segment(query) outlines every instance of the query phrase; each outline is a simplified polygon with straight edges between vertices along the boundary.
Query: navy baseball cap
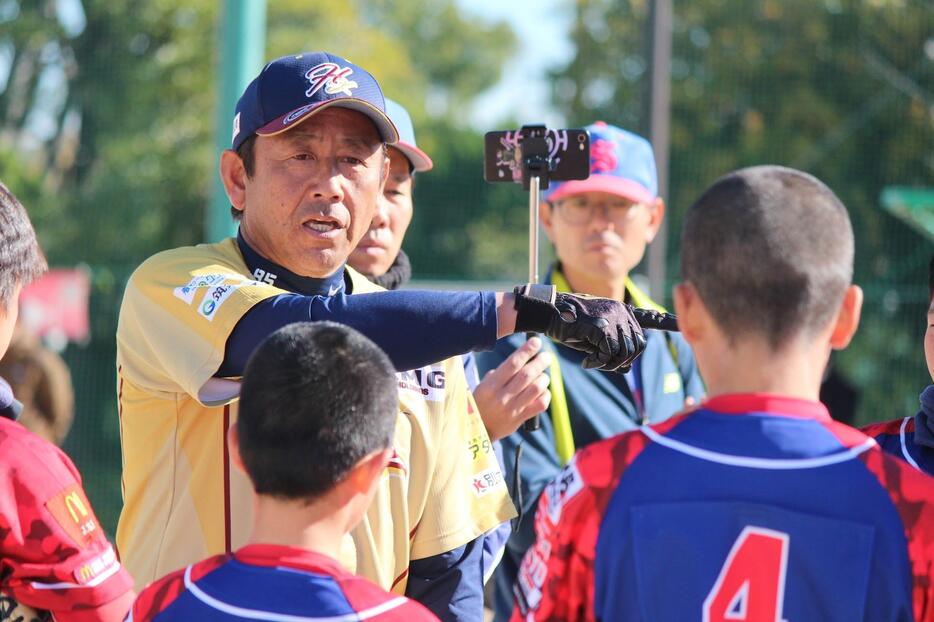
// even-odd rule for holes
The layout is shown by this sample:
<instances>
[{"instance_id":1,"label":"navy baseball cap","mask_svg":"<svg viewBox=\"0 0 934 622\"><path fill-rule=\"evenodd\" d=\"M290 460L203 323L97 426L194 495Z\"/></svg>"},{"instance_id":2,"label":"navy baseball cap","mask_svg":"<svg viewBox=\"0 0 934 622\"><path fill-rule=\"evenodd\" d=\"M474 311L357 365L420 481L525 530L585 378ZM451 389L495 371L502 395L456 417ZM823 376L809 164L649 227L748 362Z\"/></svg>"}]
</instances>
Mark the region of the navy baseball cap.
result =
<instances>
[{"instance_id":1,"label":"navy baseball cap","mask_svg":"<svg viewBox=\"0 0 934 622\"><path fill-rule=\"evenodd\" d=\"M384 97L377 81L370 73L342 58L326 52L307 52L301 54L281 57L268 63L261 72L247 87L237 103L233 126L231 149L235 150L248 138L255 134L266 136L274 135L292 128L314 113L333 105L357 111L369 117L376 126L384 143L396 143L399 133L386 113Z\"/></svg>"},{"instance_id":2,"label":"navy baseball cap","mask_svg":"<svg viewBox=\"0 0 934 622\"><path fill-rule=\"evenodd\" d=\"M386 97L386 112L398 131L399 140L392 145L407 157L416 172L424 172L433 169L433 163L430 157L416 145L414 126L406 109L398 103Z\"/></svg>"},{"instance_id":3,"label":"navy baseball cap","mask_svg":"<svg viewBox=\"0 0 934 622\"><path fill-rule=\"evenodd\" d=\"M619 196L640 203L650 203L657 198L657 178L654 154L651 144L644 138L621 128L599 121L584 128L590 133L590 175L587 179L562 182L552 182L545 195L545 200L551 202L573 195L588 192L603 192Z\"/></svg>"}]
</instances>

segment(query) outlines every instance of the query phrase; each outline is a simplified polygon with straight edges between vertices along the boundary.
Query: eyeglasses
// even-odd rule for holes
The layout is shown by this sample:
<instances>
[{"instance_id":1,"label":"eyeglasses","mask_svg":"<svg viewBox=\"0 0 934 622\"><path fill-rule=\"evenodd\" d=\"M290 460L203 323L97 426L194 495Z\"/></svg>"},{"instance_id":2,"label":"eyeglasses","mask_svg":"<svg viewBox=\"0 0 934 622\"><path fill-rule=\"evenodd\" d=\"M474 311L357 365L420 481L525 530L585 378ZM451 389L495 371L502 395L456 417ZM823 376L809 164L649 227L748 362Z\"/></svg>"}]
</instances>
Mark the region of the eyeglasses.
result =
<instances>
[{"instance_id":1,"label":"eyeglasses","mask_svg":"<svg viewBox=\"0 0 934 622\"><path fill-rule=\"evenodd\" d=\"M555 207L565 221L570 224L584 224L590 222L596 213L596 209L601 209L605 219L615 222L624 222L632 218L637 211L635 208L641 204L623 199L607 201L592 202L585 197L579 196L566 198L556 202Z\"/></svg>"}]
</instances>

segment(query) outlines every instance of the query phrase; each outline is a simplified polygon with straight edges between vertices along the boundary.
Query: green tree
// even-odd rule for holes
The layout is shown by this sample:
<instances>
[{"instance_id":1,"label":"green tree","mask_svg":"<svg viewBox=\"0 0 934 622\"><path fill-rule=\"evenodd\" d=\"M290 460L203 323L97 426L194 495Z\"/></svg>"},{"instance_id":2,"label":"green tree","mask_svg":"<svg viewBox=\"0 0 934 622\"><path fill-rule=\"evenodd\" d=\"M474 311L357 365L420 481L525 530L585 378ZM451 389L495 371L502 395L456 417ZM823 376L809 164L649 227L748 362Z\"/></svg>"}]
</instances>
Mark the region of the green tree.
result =
<instances>
[{"instance_id":1,"label":"green tree","mask_svg":"<svg viewBox=\"0 0 934 622\"><path fill-rule=\"evenodd\" d=\"M86 476L89 494L105 526L114 526L119 508L119 436L114 375L116 314L128 272L147 256L166 248L201 242L203 214L218 163L212 147L218 71L217 36L220 2L213 0L0 0L0 176L25 203L52 265L90 264L95 278L91 304L92 342L86 347L70 347L65 354L75 377L77 419L66 448ZM304 0L268 0L267 58L303 50L326 49L354 60L374 73L389 95L408 105L421 130L418 140L456 181L420 184L429 192L433 183L450 195L463 169L445 164L466 145L480 145L480 136L459 134L456 142L445 139L457 124L457 115L486 81L495 79L514 42L511 32L502 25L475 25L460 13L454 0L425 3L390 3L333 0L311 3ZM468 272L470 263L455 254L471 251L462 244L429 259L424 266L435 266L439 257L458 274ZM419 219L444 221L447 202L437 201L433 217L427 208ZM463 196L454 200L464 212L475 207ZM479 158L469 164L481 185Z\"/></svg>"},{"instance_id":2,"label":"green tree","mask_svg":"<svg viewBox=\"0 0 934 622\"><path fill-rule=\"evenodd\" d=\"M926 268L932 246L879 209L879 191L887 184L924 185L934 179L934 62L934 9L930 4L893 0L699 0L675 5L673 40L669 213L672 241L669 247L669 273L677 274L677 235L685 206L719 175L742 166L764 163L785 164L810 171L828 183L849 207L857 238L856 280L868 291L862 329L853 344L839 359L839 365L864 392L860 414L864 420L903 415L917 406L917 390L927 382L921 356L921 338L927 301ZM644 97L647 78L646 39L647 1L578 0L573 33L578 53L568 66L555 74L555 100L575 123L599 118L646 132Z\"/></svg>"}]
</instances>

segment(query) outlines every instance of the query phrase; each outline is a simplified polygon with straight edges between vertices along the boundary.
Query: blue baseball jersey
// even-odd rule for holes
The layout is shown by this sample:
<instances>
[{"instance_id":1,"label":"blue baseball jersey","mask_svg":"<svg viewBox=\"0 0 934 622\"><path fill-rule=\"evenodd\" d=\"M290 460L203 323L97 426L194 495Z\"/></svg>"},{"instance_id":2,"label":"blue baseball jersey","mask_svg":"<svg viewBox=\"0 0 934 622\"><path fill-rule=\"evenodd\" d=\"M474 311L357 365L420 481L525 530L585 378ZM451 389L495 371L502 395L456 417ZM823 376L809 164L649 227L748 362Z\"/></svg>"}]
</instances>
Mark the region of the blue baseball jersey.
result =
<instances>
[{"instance_id":1,"label":"blue baseball jersey","mask_svg":"<svg viewBox=\"0 0 934 622\"><path fill-rule=\"evenodd\" d=\"M869 425L862 428L863 432L869 436L873 437L884 451L905 461L915 468L929 475L934 475L934 448L923 445L916 442L916 416L903 418Z\"/></svg>"},{"instance_id":2,"label":"blue baseball jersey","mask_svg":"<svg viewBox=\"0 0 934 622\"><path fill-rule=\"evenodd\" d=\"M583 449L543 493L536 517L536 543L523 560L516 589L517 604L513 620L704 620L867 622L934 620L934 480L880 451L872 437L832 420L821 403L764 395L725 395L706 401L701 407L658 425L621 435Z\"/></svg>"},{"instance_id":3,"label":"blue baseball jersey","mask_svg":"<svg viewBox=\"0 0 934 622\"><path fill-rule=\"evenodd\" d=\"M376 622L436 622L437 618L421 605L404 597L388 593L362 577L351 575L332 558L306 550L276 545L249 545L232 554L215 556L189 566L152 583L140 594L127 618L128 622L211 621L273 620L295 622L372 620Z\"/></svg>"}]
</instances>

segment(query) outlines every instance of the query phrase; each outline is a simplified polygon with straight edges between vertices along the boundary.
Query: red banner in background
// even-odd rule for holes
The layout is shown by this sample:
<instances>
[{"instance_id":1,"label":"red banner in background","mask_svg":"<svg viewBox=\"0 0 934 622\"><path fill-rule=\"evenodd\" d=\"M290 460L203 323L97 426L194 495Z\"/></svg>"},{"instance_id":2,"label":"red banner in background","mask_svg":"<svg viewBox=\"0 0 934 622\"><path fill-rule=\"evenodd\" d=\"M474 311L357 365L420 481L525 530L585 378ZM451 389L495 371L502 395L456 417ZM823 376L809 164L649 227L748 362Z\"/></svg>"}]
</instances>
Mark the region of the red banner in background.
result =
<instances>
[{"instance_id":1,"label":"red banner in background","mask_svg":"<svg viewBox=\"0 0 934 622\"><path fill-rule=\"evenodd\" d=\"M90 336L89 315L90 271L82 266L77 268L53 269L23 289L20 301L20 321L28 330L42 338L48 347L61 351L70 342L86 343Z\"/></svg>"}]
</instances>

